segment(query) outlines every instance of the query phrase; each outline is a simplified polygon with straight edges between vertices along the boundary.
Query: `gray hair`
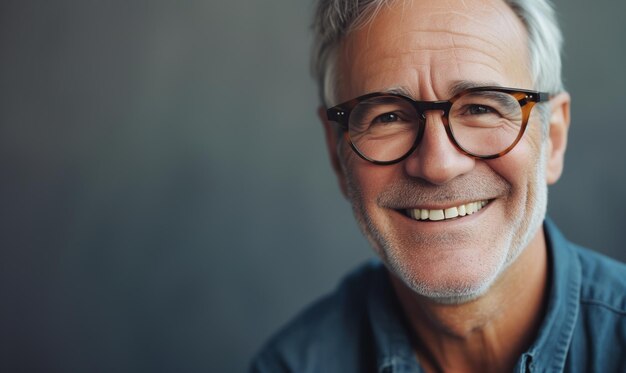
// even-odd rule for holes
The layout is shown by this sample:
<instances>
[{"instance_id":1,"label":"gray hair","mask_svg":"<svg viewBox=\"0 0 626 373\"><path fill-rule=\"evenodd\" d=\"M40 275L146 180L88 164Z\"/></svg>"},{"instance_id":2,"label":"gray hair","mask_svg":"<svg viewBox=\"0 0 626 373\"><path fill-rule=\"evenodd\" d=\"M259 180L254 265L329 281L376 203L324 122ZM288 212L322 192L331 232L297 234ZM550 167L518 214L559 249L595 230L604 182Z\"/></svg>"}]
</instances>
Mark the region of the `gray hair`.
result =
<instances>
[{"instance_id":1,"label":"gray hair","mask_svg":"<svg viewBox=\"0 0 626 373\"><path fill-rule=\"evenodd\" d=\"M326 105L336 104L336 88L338 78L336 68L339 45L343 37L352 31L368 23L382 7L394 0L319 0L313 23L314 39L312 50L312 70L314 77L317 81L321 102ZM549 0L504 0L525 25L528 34L529 60L529 69L532 75L534 89L551 93L557 93L564 90L561 75L561 57L562 35L558 25L554 10Z\"/></svg>"}]
</instances>

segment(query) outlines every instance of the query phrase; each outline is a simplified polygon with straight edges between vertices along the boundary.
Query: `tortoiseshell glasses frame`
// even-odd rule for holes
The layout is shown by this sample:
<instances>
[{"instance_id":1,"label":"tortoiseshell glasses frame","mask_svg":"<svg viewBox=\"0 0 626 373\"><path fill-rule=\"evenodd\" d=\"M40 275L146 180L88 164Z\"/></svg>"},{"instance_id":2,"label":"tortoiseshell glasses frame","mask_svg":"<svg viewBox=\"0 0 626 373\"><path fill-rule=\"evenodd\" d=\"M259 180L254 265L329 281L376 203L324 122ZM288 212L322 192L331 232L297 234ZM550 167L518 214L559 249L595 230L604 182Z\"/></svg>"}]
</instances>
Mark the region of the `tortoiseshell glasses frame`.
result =
<instances>
[{"instance_id":1,"label":"tortoiseshell glasses frame","mask_svg":"<svg viewBox=\"0 0 626 373\"><path fill-rule=\"evenodd\" d=\"M417 101L401 94L376 92L363 95L348 101L327 109L326 113L329 121L336 122L344 132L344 138L350 145L353 151L366 161L379 165L388 165L400 162L408 157L418 146L422 138L426 121L425 111L436 110L443 112L442 121L448 137L452 144L462 153L477 159L492 159L500 157L506 154L514 148L520 140L525 132L532 109L536 103L548 101L551 97L548 93L531 90L493 86L469 88L458 93L448 100L436 101ZM504 149L492 154L479 154L463 147L455 140L454 132L449 123L449 115L454 103L462 99L467 95L473 93L483 93L495 92L504 93L512 96L519 105L519 115L521 115L519 126L519 131L510 144ZM396 101L404 105L410 105L415 111L417 129L415 133L415 139L409 149L399 157L389 160L380 160L374 159L364 153L354 142L350 134L350 117L354 109L360 104L369 100Z\"/></svg>"}]
</instances>

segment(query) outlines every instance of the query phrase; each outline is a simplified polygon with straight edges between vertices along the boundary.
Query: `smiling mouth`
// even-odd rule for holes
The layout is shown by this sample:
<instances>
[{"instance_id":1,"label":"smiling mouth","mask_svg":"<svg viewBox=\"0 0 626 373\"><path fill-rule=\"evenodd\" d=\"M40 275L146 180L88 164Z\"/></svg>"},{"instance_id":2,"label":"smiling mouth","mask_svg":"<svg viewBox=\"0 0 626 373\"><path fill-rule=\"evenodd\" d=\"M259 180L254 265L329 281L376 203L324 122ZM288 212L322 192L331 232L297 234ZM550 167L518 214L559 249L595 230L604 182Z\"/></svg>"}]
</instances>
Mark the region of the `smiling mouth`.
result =
<instances>
[{"instance_id":1,"label":"smiling mouth","mask_svg":"<svg viewBox=\"0 0 626 373\"><path fill-rule=\"evenodd\" d=\"M439 221L458 218L471 215L479 211L489 203L489 200L482 200L444 209L407 209L403 210L404 214L411 219L421 221Z\"/></svg>"}]
</instances>

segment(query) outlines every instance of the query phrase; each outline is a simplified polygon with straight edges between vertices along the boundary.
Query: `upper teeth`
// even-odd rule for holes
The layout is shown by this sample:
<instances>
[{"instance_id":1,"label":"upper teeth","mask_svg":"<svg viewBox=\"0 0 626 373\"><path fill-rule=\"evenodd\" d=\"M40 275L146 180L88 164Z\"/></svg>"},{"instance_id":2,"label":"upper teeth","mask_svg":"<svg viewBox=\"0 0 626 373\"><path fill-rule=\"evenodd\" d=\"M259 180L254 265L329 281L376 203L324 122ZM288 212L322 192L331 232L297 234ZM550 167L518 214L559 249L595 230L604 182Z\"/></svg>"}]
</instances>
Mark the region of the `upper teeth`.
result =
<instances>
[{"instance_id":1,"label":"upper teeth","mask_svg":"<svg viewBox=\"0 0 626 373\"><path fill-rule=\"evenodd\" d=\"M454 218L460 216L470 215L478 211L488 203L487 199L480 201L472 202L458 206L445 209L408 209L407 212L408 216L418 220L430 220L435 221Z\"/></svg>"}]
</instances>

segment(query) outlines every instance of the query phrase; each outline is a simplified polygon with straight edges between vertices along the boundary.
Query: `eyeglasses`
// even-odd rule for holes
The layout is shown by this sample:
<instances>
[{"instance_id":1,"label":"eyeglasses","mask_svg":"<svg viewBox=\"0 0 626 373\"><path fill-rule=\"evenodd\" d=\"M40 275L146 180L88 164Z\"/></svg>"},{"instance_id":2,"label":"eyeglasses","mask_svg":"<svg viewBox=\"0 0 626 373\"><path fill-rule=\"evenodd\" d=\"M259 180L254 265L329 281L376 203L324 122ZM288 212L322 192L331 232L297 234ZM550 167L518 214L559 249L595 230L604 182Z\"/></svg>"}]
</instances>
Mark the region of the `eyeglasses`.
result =
<instances>
[{"instance_id":1,"label":"eyeglasses","mask_svg":"<svg viewBox=\"0 0 626 373\"><path fill-rule=\"evenodd\" d=\"M460 152L477 159L493 159L504 155L514 148L524 134L532 108L537 102L549 101L548 93L519 89L496 87L477 87L465 90L446 101L416 101L401 94L389 93L372 93L361 96L331 108L327 109L327 120L337 122L345 132L345 137L355 152L362 158L374 164L385 165L397 163L409 156L417 147L423 135L426 122L425 113L430 110L438 110L443 112L443 124L449 139Z\"/></svg>"}]
</instances>

